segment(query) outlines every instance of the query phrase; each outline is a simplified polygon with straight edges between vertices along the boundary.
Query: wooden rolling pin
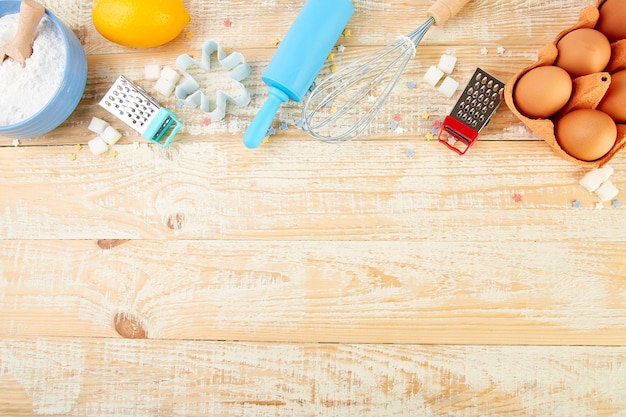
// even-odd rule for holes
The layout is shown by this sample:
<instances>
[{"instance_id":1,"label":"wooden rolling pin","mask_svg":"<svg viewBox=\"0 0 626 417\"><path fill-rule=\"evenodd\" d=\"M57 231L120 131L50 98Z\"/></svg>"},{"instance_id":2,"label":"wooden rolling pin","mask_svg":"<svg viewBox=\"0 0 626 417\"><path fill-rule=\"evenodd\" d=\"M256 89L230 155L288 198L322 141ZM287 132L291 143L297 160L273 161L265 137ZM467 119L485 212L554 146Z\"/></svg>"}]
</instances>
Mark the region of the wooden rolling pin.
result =
<instances>
[{"instance_id":1,"label":"wooden rolling pin","mask_svg":"<svg viewBox=\"0 0 626 417\"><path fill-rule=\"evenodd\" d=\"M40 4L34 0L22 0L20 6L19 19L16 34L12 41L6 44L3 49L1 63L8 57L18 62L22 67L25 67L25 60L32 55L32 48L35 32L45 12L45 8Z\"/></svg>"}]
</instances>

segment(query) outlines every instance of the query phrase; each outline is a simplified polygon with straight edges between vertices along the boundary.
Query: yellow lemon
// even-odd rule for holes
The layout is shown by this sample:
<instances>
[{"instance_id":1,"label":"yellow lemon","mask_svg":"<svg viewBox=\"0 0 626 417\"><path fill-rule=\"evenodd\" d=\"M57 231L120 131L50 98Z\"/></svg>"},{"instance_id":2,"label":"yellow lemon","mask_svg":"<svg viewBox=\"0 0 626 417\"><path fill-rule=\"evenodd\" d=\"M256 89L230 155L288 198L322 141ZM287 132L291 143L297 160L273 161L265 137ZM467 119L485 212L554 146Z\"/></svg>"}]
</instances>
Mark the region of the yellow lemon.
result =
<instances>
[{"instance_id":1,"label":"yellow lemon","mask_svg":"<svg viewBox=\"0 0 626 417\"><path fill-rule=\"evenodd\" d=\"M121 45L138 48L148 48L162 45L177 37L189 21L190 17L180 0L94 0L92 8L92 19L95 27L99 33L107 39Z\"/></svg>"}]
</instances>

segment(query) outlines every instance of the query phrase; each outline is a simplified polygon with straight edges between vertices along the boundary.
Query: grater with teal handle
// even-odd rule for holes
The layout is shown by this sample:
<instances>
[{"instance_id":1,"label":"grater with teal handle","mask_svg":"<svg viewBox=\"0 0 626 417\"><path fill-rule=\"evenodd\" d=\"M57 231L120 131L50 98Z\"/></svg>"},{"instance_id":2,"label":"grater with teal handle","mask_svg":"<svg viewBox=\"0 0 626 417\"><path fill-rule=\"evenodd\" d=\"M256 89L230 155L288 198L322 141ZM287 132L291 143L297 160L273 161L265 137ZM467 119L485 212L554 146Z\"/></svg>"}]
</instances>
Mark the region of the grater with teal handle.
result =
<instances>
[{"instance_id":1,"label":"grater with teal handle","mask_svg":"<svg viewBox=\"0 0 626 417\"><path fill-rule=\"evenodd\" d=\"M166 147L182 127L182 125L173 113L163 107L140 87L136 86L124 76L120 75L98 104L139 133L144 138L156 143L161 146Z\"/></svg>"}]
</instances>

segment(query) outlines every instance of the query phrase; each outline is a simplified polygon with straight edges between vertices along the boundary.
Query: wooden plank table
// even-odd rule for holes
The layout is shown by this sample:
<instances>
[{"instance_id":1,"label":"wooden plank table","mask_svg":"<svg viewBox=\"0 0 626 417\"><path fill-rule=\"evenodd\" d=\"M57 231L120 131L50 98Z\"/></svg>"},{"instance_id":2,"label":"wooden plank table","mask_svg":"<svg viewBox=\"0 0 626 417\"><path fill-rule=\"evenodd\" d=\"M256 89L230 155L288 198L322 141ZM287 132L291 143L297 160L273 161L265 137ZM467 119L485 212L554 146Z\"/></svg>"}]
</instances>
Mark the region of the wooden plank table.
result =
<instances>
[{"instance_id":1,"label":"wooden plank table","mask_svg":"<svg viewBox=\"0 0 626 417\"><path fill-rule=\"evenodd\" d=\"M269 0L260 2L184 0L192 20L177 39L157 49L137 50L114 45L98 35L90 21L91 0L42 2L77 33L88 55L89 74L83 99L69 119L50 134L17 142L0 136L0 415L15 416L626 416L626 215L618 201L601 204L577 182L589 170L559 158L503 105L469 153L462 158L426 136L436 121L444 119L459 93L449 100L421 81L426 70L446 52L459 58L453 76L463 84L478 65L504 81L535 60L538 50L575 21L588 1L474 0L443 27L431 28L370 133L355 141L335 146L313 140L297 128L302 104L286 103L277 115L269 142L252 151L242 146L241 135L267 95L260 76L303 1ZM173 65L178 54L197 54L206 39L217 39L227 52L242 51L253 71L244 83L253 96L249 107L230 106L224 120L210 123L199 109L178 108L175 98L159 96L144 76L145 64ZM344 45L324 66L339 65L391 41L421 24L430 1L353 1L356 11L338 45ZM174 144L166 149L149 144L96 104L120 73L150 91L186 125ZM92 155L85 145L94 135L86 129L93 116L105 119L125 135L111 154ZM612 161L614 185L626 190L626 157L620 153ZM206 75L207 95L229 83L224 70Z\"/></svg>"}]
</instances>

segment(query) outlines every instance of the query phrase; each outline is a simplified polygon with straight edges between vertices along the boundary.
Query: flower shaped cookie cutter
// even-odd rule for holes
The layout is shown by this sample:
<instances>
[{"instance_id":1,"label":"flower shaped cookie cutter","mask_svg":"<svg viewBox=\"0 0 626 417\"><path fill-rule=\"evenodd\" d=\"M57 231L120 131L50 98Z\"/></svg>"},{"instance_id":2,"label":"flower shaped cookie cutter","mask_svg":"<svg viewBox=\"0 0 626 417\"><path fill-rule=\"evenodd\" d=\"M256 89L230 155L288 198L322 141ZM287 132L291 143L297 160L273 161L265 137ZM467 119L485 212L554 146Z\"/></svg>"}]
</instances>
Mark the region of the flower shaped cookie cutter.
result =
<instances>
[{"instance_id":1,"label":"flower shaped cookie cutter","mask_svg":"<svg viewBox=\"0 0 626 417\"><path fill-rule=\"evenodd\" d=\"M186 54L180 55L176 61L176 68L183 73L184 81L176 87L175 94L177 98L183 100L183 104L190 108L200 107L212 121L219 121L225 117L227 103L230 102L239 107L244 107L250 103L250 94L241 81L250 75L251 70L249 65L241 53L237 52L226 54L217 41L211 39L204 42L201 48L202 55L200 61L194 59ZM211 71L210 57L213 52L217 53L217 60L223 68L229 71L228 75L236 88L241 92L236 98L221 90L216 91L214 110L210 110L211 102L199 89L200 85L188 71L190 67L195 66L207 72Z\"/></svg>"}]
</instances>

